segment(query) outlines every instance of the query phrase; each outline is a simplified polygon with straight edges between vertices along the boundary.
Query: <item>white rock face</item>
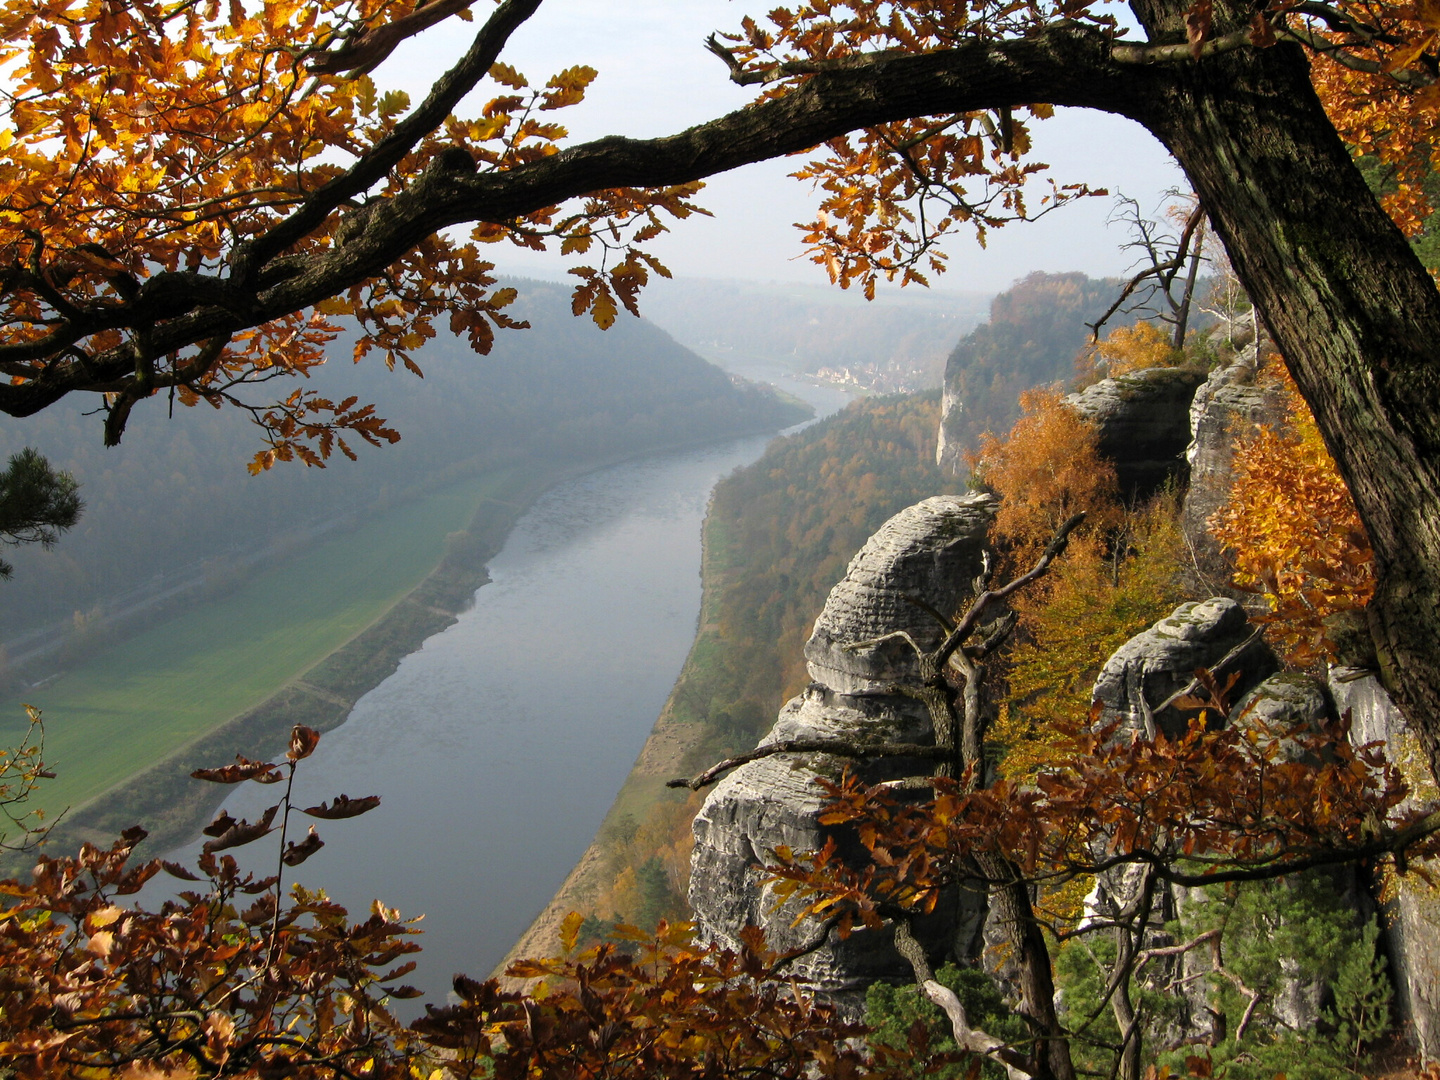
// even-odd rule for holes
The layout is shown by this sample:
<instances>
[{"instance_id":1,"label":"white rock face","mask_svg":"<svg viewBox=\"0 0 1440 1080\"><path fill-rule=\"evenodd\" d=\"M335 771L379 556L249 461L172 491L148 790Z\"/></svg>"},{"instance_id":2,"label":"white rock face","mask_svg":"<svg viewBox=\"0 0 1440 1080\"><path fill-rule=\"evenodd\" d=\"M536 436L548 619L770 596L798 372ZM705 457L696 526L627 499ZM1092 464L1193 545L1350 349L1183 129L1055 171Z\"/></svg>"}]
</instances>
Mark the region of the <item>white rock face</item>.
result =
<instances>
[{"instance_id":1,"label":"white rock face","mask_svg":"<svg viewBox=\"0 0 1440 1080\"><path fill-rule=\"evenodd\" d=\"M1397 1014L1410 1027L1416 1047L1426 1059L1440 1059L1440 888L1429 886L1415 873L1397 881L1394 897L1385 907L1381 922L1396 988ZM1339 713L1351 713L1350 741L1357 746L1381 741L1390 760L1399 764L1408 779L1417 780L1416 789L1404 809L1435 799L1436 793L1415 734L1376 677L1361 670L1337 667L1330 672L1330 690ZM1427 865L1430 875L1440 878L1440 866Z\"/></svg>"},{"instance_id":2,"label":"white rock face","mask_svg":"<svg viewBox=\"0 0 1440 1080\"><path fill-rule=\"evenodd\" d=\"M923 648L936 647L944 634L931 614L907 598L918 599L942 611L951 611L962 591L980 571L980 546L999 501L988 495L974 494L963 498L944 496L926 500L889 519L850 562L844 580L833 589L804 649L811 679L843 694L885 693L896 682L917 675L913 649L901 639L857 651L845 646L905 630Z\"/></svg>"},{"instance_id":3,"label":"white rock face","mask_svg":"<svg viewBox=\"0 0 1440 1080\"><path fill-rule=\"evenodd\" d=\"M1191 443L1185 453L1189 466L1189 481L1182 508L1181 523L1194 555L1194 568L1205 580L1207 589L1228 587L1231 570L1209 527L1209 518L1228 501L1233 479L1236 440L1264 425L1281 424L1285 415L1278 385L1255 385L1256 353L1253 346L1229 366L1216 370L1196 392L1190 410Z\"/></svg>"},{"instance_id":4,"label":"white rock face","mask_svg":"<svg viewBox=\"0 0 1440 1080\"><path fill-rule=\"evenodd\" d=\"M933 743L929 714L916 701L891 693L893 683L916 672L913 651L901 641L851 652L843 646L904 629L924 649L938 644L942 631L932 616L905 597L912 597L946 613L954 610L981 569L983 543L996 506L993 497L977 494L965 497L935 497L908 508L887 522L852 560L844 579L833 588L805 651L813 684L785 705L764 743L797 738L834 738ZM714 788L697 817L689 899L703 937L735 947L745 925L762 926L772 947L791 948L811 940L814 925L792 926L794 910L776 909L770 891L759 883L777 845L800 851L821 848L828 834L816 820L827 798L815 779L837 779L848 762L834 757L782 755L756 761L732 772ZM832 942L794 964L795 974L857 1012L864 988L879 978L905 978L909 971L893 950L889 933L858 932L842 943ZM979 898L951 896L916 932L937 959L957 950L969 956L983 917ZM930 772L929 762L893 760L850 766L869 782ZM859 855L855 839L838 834L842 850Z\"/></svg>"},{"instance_id":5,"label":"white rock face","mask_svg":"<svg viewBox=\"0 0 1440 1080\"><path fill-rule=\"evenodd\" d=\"M1277 659L1262 638L1254 635L1243 608L1228 598L1219 597L1180 605L1171 614L1126 643L1108 659L1096 681L1092 697L1103 704L1101 723L1122 722L1121 736L1128 738L1128 731L1145 732L1145 709L1151 709L1158 728L1173 738L1183 733L1190 713L1160 706L1173 694L1190 683L1197 668L1213 669L1221 677L1239 671L1242 676L1233 693L1236 700L1278 669ZM1221 670L1215 670L1228 657Z\"/></svg>"}]
</instances>

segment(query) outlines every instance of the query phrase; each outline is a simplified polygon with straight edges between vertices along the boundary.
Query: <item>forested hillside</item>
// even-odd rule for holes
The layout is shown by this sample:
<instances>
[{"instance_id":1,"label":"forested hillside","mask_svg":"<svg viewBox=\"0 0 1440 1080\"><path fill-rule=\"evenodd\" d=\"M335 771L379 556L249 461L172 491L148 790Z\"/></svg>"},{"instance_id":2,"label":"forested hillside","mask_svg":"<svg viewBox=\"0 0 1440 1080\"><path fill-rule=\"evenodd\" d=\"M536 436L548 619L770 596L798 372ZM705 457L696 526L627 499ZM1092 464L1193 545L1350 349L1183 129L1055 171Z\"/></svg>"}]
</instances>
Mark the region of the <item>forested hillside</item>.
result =
<instances>
[{"instance_id":1,"label":"forested hillside","mask_svg":"<svg viewBox=\"0 0 1440 1080\"><path fill-rule=\"evenodd\" d=\"M747 748L769 727L779 706L807 681L801 649L815 616L852 557L881 523L904 506L934 494L963 490L957 481L943 479L934 463L939 393L858 401L833 418L773 444L761 460L717 485L706 527L707 571L711 588L694 651L674 692L676 718L708 723L715 731L711 752Z\"/></svg>"},{"instance_id":2,"label":"forested hillside","mask_svg":"<svg viewBox=\"0 0 1440 1080\"><path fill-rule=\"evenodd\" d=\"M942 395L931 392L858 401L836 416L771 445L763 458L717 485L705 529L705 599L698 636L662 719L685 751L668 763L676 775L749 748L770 727L781 704L809 681L801 649L830 590L864 542L893 513L931 495L963 492L965 481L935 464ZM968 446L978 447L982 433L1007 430L1020 413L1019 394L1033 386L1070 381L1089 334L1084 319L1097 317L1114 298L1114 284L1076 274L1033 273L991 302L991 320L965 336L951 352L946 394L965 394L959 429ZM595 916L594 931L609 917L650 925L661 916L683 914L691 839L689 823L701 801L657 790L657 777L638 766L599 840L607 864L589 897L568 896Z\"/></svg>"},{"instance_id":3,"label":"forested hillside","mask_svg":"<svg viewBox=\"0 0 1440 1080\"><path fill-rule=\"evenodd\" d=\"M946 364L943 441L943 463L947 471L964 472L962 456L977 449L982 433L1007 431L1019 415L1018 394L1032 386L1069 381L1076 375L1076 358L1092 335L1085 322L1098 319L1115 299L1119 285L1112 280L1093 279L1079 273L1051 274L1036 272L1015 283L991 302L988 322L980 324L954 347ZM1111 329L1134 320L1119 315L1108 324Z\"/></svg>"},{"instance_id":4,"label":"forested hillside","mask_svg":"<svg viewBox=\"0 0 1440 1080\"><path fill-rule=\"evenodd\" d=\"M501 332L490 355L476 355L462 339L441 336L417 352L423 380L401 370L389 373L375 357L352 367L347 342L334 343L331 363L309 381L319 390L383 403L379 412L402 432L401 443L378 449L362 446L358 463L335 455L323 471L289 463L252 478L245 465L260 445L260 434L239 411L161 406L138 410L120 448L102 446L100 419L65 404L0 430L0 457L32 444L78 478L86 508L79 525L49 552L31 548L14 552L15 575L0 591L0 610L7 640L23 629L94 611L139 586L157 590L198 576L222 583L254 555L305 542L308 533L468 475L514 463L537 465L598 460L630 452L782 427L803 417L802 410L755 386L741 386L649 323L624 316L606 333L570 316L562 287L540 282L521 282L516 316L531 321L531 330ZM274 383L250 391L261 404L274 393Z\"/></svg>"}]
</instances>

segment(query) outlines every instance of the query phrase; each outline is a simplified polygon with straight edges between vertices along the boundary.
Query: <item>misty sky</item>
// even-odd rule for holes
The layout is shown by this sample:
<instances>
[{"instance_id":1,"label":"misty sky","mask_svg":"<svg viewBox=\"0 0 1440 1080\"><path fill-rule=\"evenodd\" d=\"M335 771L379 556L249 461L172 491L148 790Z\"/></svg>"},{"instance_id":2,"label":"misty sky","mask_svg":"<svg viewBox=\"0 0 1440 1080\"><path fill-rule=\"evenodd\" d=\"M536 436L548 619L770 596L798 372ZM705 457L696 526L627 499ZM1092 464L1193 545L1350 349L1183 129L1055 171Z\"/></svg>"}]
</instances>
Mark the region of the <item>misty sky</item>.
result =
<instances>
[{"instance_id":1,"label":"misty sky","mask_svg":"<svg viewBox=\"0 0 1440 1080\"><path fill-rule=\"evenodd\" d=\"M611 134L647 137L669 134L743 105L755 92L730 83L723 65L702 48L707 33L735 28L743 14L760 15L768 5L754 0L546 0L539 14L517 33L503 58L538 84L568 65L586 63L601 71L584 104L555 115L580 140ZM807 185L788 177L800 160L788 159L744 168L712 180L700 200L716 217L683 221L650 249L678 275L824 283L825 271L803 259L795 222L814 218L816 200ZM986 250L960 234L947 244L952 270L933 284L945 290L994 292L1031 270L1081 270L1094 275L1122 273L1131 259L1117 248L1127 239L1123 229L1106 225L1114 200L1100 196L1061 209L1039 221L991 231ZM1054 120L1036 125L1037 160L1048 162L1058 183L1082 182L1135 196L1147 209L1159 206L1166 189L1184 184L1179 170L1157 141L1131 121L1082 110L1061 110ZM375 75L381 86L401 85L416 95L464 48L466 25L452 20L414 41ZM559 259L494 251L504 272L550 277L564 272Z\"/></svg>"}]
</instances>

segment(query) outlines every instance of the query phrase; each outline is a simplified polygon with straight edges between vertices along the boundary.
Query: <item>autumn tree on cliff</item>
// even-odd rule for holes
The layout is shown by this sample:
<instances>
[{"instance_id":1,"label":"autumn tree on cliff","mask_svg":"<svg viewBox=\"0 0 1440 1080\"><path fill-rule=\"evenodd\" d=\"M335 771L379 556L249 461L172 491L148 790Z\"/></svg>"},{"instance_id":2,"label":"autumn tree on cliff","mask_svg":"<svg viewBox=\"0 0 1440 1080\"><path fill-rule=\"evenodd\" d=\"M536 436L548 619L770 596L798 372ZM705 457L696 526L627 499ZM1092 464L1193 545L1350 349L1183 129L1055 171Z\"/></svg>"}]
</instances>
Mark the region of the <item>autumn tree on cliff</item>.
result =
<instances>
[{"instance_id":1,"label":"autumn tree on cliff","mask_svg":"<svg viewBox=\"0 0 1440 1080\"><path fill-rule=\"evenodd\" d=\"M154 395L251 407L271 441L256 464L291 455L319 463L347 431L374 442L394 436L369 406L293 392L266 408L240 397L245 384L313 366L343 313L359 318L365 331L357 347L402 364L442 316L482 348L506 316L479 244L500 241L585 255L574 306L606 324L658 267L638 245L693 209L697 181L718 171L825 144L823 156L801 171L824 190L823 214L806 239L837 280L869 287L878 274L911 280L944 264L934 242L948 230L1025 215L1027 123L1058 105L1102 109L1140 122L1176 155L1290 368L1349 487L1374 546L1378 585L1368 612L1386 676L1440 766L1440 382L1432 347L1440 332L1440 296L1400 231L1371 196L1313 88L1310 57L1317 55L1332 99L1355 92L1408 121L1387 129L1396 139L1427 128L1436 109L1436 19L1430 6L1134 0L1141 36L1122 32L1105 8L1078 0L1041 4L947 0L849 0L778 9L711 47L737 81L763 88L755 105L663 139L607 138L561 150L562 129L541 115L579 99L592 72L570 68L537 89L498 60L509 36L537 9L540 0L506 0L485 10L465 52L417 105L369 79L398 41L445 18L473 17L466 0L437 0L414 9L396 0L275 0L257 5L15 0L4 9L2 55L11 81L0 171L5 189L0 241L4 302L0 411L25 417L73 393L102 395L107 440L118 440L134 405ZM464 100L489 77L501 85L488 104L463 112ZM1367 115L1362 106L1336 105L1346 126ZM440 230L470 226L466 243Z\"/></svg>"}]
</instances>

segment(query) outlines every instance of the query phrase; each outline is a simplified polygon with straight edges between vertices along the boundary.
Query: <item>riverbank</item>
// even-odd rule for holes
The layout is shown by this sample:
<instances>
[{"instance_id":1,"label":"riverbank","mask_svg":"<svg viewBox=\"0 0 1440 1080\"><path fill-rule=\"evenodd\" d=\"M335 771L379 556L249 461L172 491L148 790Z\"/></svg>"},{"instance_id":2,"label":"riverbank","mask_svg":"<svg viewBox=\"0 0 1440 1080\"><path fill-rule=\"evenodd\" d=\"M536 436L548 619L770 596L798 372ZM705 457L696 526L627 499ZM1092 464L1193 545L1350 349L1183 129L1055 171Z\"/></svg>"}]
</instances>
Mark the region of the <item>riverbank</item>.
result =
<instances>
[{"instance_id":1,"label":"riverbank","mask_svg":"<svg viewBox=\"0 0 1440 1080\"><path fill-rule=\"evenodd\" d=\"M572 466L507 470L486 476L475 484L478 498L464 529L443 533L435 546L439 556L419 581L317 661L262 693L259 701L86 800L76 802L53 829L46 846L64 852L86 841L107 846L120 831L138 822L150 831L152 852L178 845L195 834L227 792L223 787L191 780L192 769L226 763L238 754L254 758L281 750L293 724L302 723L324 732L343 724L356 700L391 674L402 658L421 646L424 640L454 622L487 579L485 563L499 551L514 524L543 491L580 470ZM65 715L47 709L52 732L66 723Z\"/></svg>"},{"instance_id":2,"label":"riverbank","mask_svg":"<svg viewBox=\"0 0 1440 1080\"><path fill-rule=\"evenodd\" d=\"M599 938L615 919L649 928L657 917L686 917L691 822L704 796L666 788L664 784L752 746L770 726L783 702L809 680L800 650L828 593L864 541L892 514L920 499L954 487L934 466L934 435L939 423L938 393L907 397L868 399L792 437L774 442L759 461L734 473L714 488L702 534L702 603L694 642L654 727L595 837L553 898L547 903L498 968L524 956L543 956L555 951L560 923L571 910L587 916L584 934Z\"/></svg>"},{"instance_id":3,"label":"riverbank","mask_svg":"<svg viewBox=\"0 0 1440 1080\"><path fill-rule=\"evenodd\" d=\"M192 769L226 762L238 753L253 758L280 751L292 725L301 722L324 732L344 723L356 701L391 675L404 657L451 624L471 604L476 590L489 580L486 565L501 550L513 527L542 493L562 482L623 462L684 450L701 444L690 442L578 463L536 465L481 477L482 491L467 527L444 535L428 574L313 663L275 683L252 704L172 749L173 744L151 754L150 763L87 799L48 800L54 805L72 804L47 841L50 850L69 851L82 841L108 845L120 831L138 822L150 831L149 850L162 851L185 842L197 832L227 793L224 788L189 779ZM127 726L126 749L134 753L148 735L142 714ZM53 735L67 723L63 710L45 706ZM62 777L76 771L59 761Z\"/></svg>"}]
</instances>

